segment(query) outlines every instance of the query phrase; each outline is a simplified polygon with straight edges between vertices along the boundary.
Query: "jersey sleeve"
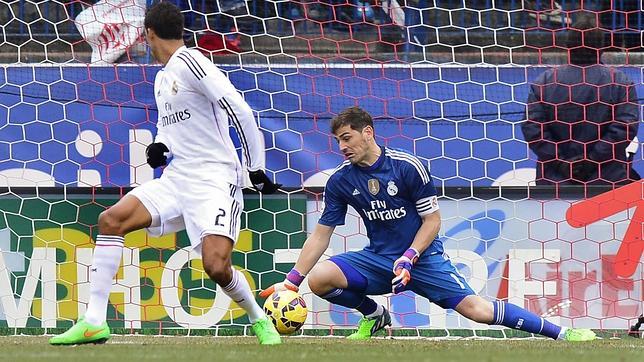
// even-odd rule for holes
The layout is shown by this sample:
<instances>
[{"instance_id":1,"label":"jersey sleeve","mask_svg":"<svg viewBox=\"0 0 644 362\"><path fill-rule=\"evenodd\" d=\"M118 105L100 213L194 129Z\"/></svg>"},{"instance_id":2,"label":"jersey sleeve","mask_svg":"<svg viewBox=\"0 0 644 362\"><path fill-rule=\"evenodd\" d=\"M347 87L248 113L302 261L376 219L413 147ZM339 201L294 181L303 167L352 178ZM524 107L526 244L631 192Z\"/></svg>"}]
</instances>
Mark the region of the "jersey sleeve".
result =
<instances>
[{"instance_id":1,"label":"jersey sleeve","mask_svg":"<svg viewBox=\"0 0 644 362\"><path fill-rule=\"evenodd\" d=\"M239 137L246 167L251 171L265 169L265 147L263 135L258 126L251 108L238 92L227 77L210 61L193 56L187 51L178 56L186 65L188 70L185 76L194 78L196 87L214 104L222 108L227 114Z\"/></svg>"},{"instance_id":2,"label":"jersey sleeve","mask_svg":"<svg viewBox=\"0 0 644 362\"><path fill-rule=\"evenodd\" d=\"M156 128L157 132L154 139L153 143L163 143L168 149L170 153L170 158L172 154L173 145L168 140L166 136L165 135L166 132L163 126L162 128L158 123Z\"/></svg>"},{"instance_id":3,"label":"jersey sleeve","mask_svg":"<svg viewBox=\"0 0 644 362\"><path fill-rule=\"evenodd\" d=\"M157 118L156 130L156 134L153 143L161 143L165 144L172 153L172 146L165 135L166 131L165 131L164 127L161 127L161 120L159 112ZM159 87L159 82L160 78L158 75L155 79L154 90L154 94L157 94ZM161 105L158 102L160 101L155 96L155 100L157 103L157 109L161 109Z\"/></svg>"},{"instance_id":4,"label":"jersey sleeve","mask_svg":"<svg viewBox=\"0 0 644 362\"><path fill-rule=\"evenodd\" d=\"M418 214L421 216L427 215L439 210L437 194L433 181L427 167L422 164L421 161L414 157L413 156L411 162L404 162L402 171L406 182L406 186L410 192L410 196L415 203Z\"/></svg>"},{"instance_id":5,"label":"jersey sleeve","mask_svg":"<svg viewBox=\"0 0 644 362\"><path fill-rule=\"evenodd\" d=\"M331 178L327 183L324 192L323 197L324 209L322 215L318 221L318 223L326 226L333 226L344 225L347 211L347 203L339 194L335 179Z\"/></svg>"},{"instance_id":6,"label":"jersey sleeve","mask_svg":"<svg viewBox=\"0 0 644 362\"><path fill-rule=\"evenodd\" d=\"M217 103L221 108L225 110L234 127L239 137L248 170L253 171L261 170L265 169L265 147L263 135L256 122L250 106L244 101L240 94L235 91L220 98ZM212 88L213 84L206 84L205 87Z\"/></svg>"}]
</instances>

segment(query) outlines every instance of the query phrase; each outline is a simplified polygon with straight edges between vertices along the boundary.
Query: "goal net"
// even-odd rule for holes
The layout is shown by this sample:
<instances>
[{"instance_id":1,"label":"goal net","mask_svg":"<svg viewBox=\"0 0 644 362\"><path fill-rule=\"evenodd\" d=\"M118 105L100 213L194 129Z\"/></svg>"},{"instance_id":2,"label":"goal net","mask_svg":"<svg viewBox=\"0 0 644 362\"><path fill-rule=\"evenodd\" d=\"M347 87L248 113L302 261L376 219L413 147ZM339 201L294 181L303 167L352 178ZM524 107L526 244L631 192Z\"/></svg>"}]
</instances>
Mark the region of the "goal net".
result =
<instances>
[{"instance_id":1,"label":"goal net","mask_svg":"<svg viewBox=\"0 0 644 362\"><path fill-rule=\"evenodd\" d=\"M185 43L204 52L224 71L251 106L265 135L268 174L286 187L277 197L246 193L241 233L233 257L234 266L244 272L254 292L284 279L321 214L323 185L343 158L329 132L330 119L346 107L357 105L373 114L378 143L412 152L428 166L439 192L442 223L440 234L448 254L475 291L486 298L507 300L563 325L625 332L642 312L644 188L636 175L644 170L637 134L641 111L643 14L640 3L631 1L513 0L388 0L218 1L176 0L186 19ZM89 276L98 215L134 187L161 175L145 163L144 150L153 139L157 115L153 91L154 78L159 69L144 42L143 19L149 0L20 1L0 3L0 195L0 329L0 333L49 332L68 327L85 311L89 297ZM249 331L247 315L208 279L184 232L154 238L141 231L127 234L122 265L113 283L107 322L116 332L245 334ZM509 335L509 330L474 323L409 292L375 297L391 309L394 335ZM314 296L304 283L302 291L310 311L303 333L340 334L356 325L360 315ZM350 209L345 225L337 228L325 257L365 246L368 241L358 214ZM604 65L590 64L599 58Z\"/></svg>"}]
</instances>

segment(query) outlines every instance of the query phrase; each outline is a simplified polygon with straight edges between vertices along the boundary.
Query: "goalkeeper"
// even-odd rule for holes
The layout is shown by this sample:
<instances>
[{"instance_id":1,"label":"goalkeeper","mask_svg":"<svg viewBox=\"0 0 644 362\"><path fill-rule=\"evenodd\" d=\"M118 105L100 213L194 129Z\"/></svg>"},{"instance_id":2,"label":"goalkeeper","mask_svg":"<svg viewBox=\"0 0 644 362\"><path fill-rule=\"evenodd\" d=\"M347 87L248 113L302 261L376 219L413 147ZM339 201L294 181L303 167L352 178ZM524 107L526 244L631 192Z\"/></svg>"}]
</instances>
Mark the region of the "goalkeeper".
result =
<instances>
[{"instance_id":1,"label":"goalkeeper","mask_svg":"<svg viewBox=\"0 0 644 362\"><path fill-rule=\"evenodd\" d=\"M155 58L164 66L155 76L154 91L158 111L157 134L154 143L147 147L147 163L154 168L166 165L170 153L174 156L161 177L136 188L99 216L98 225L99 230L90 273L90 298L86 314L68 331L49 340L51 344L60 345L103 342L111 336L106 320L106 311L112 282L120 264L125 234L145 227L154 236L176 232L185 229L196 252L201 254L205 271L211 279L219 285L228 296L247 312L253 329L261 344L280 344L280 336L257 303L243 274L231 267L231 254L240 230L240 216L243 205L241 186L245 184L246 173L236 156L235 148L229 134L229 121L233 124L240 139L251 181L258 191L273 194L279 187L264 174L265 156L263 137L256 123L251 109L220 70L197 50L188 50L183 43L184 20L180 10L169 2L160 2L148 9L144 21L147 41ZM204 321L204 326L209 326L212 321Z\"/></svg>"},{"instance_id":2,"label":"goalkeeper","mask_svg":"<svg viewBox=\"0 0 644 362\"><path fill-rule=\"evenodd\" d=\"M331 129L346 159L329 178L324 191L324 210L315 228L306 241L297 262L284 281L273 285L259 295L266 297L276 290L292 289L296 291L307 275L310 289L317 295L331 303L358 310L364 316L359 323L358 330L347 338L359 340L368 339L391 322L390 314L385 307L377 303L367 295L396 294L409 289L446 309L453 309L475 322L504 326L557 339L576 341L592 340L596 336L591 330L560 327L518 306L501 301L490 302L475 294L444 252L442 242L437 237L441 222L437 193L429 172L416 157L408 153L380 146L376 143L372 119L368 113L355 106L345 110L332 120ZM336 255L325 261L317 263L328 246L335 227L344 224L348 204L362 216L370 242L363 250Z\"/></svg>"}]
</instances>

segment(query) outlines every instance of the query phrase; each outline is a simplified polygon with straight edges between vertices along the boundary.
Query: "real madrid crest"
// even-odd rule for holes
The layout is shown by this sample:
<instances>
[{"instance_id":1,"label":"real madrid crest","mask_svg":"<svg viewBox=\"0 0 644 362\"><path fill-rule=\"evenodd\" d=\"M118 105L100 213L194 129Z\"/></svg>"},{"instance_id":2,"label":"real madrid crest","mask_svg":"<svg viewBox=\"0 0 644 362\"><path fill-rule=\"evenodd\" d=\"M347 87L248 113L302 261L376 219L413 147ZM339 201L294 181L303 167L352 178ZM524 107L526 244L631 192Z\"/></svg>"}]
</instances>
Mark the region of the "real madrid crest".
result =
<instances>
[{"instance_id":1,"label":"real madrid crest","mask_svg":"<svg viewBox=\"0 0 644 362\"><path fill-rule=\"evenodd\" d=\"M394 196L398 193L398 189L394 182L395 181L389 181L387 187L387 192L390 196Z\"/></svg>"},{"instance_id":2,"label":"real madrid crest","mask_svg":"<svg viewBox=\"0 0 644 362\"><path fill-rule=\"evenodd\" d=\"M371 194L375 196L376 195L378 194L380 187L379 181L376 179L369 179L368 182L368 189Z\"/></svg>"},{"instance_id":3,"label":"real madrid crest","mask_svg":"<svg viewBox=\"0 0 644 362\"><path fill-rule=\"evenodd\" d=\"M173 81L173 83L171 89L171 93L172 95L176 95L177 94L179 89L178 85L176 81Z\"/></svg>"}]
</instances>

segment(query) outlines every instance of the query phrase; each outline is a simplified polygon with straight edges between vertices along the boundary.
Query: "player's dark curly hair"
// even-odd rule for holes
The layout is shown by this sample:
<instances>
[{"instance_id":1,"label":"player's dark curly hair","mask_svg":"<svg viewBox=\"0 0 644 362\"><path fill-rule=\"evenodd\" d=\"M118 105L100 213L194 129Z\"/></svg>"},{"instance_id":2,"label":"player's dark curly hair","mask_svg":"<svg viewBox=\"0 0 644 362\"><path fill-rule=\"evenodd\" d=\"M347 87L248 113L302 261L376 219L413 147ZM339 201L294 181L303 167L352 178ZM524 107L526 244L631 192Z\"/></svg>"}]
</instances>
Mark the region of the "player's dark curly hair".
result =
<instances>
[{"instance_id":1,"label":"player's dark curly hair","mask_svg":"<svg viewBox=\"0 0 644 362\"><path fill-rule=\"evenodd\" d=\"M158 2L147 9L145 14L144 25L145 29L152 29L156 35L163 39L170 40L179 40L183 38L184 22L184 17L179 8L169 2Z\"/></svg>"},{"instance_id":2,"label":"player's dark curly hair","mask_svg":"<svg viewBox=\"0 0 644 362\"><path fill-rule=\"evenodd\" d=\"M367 126L373 127L373 121L371 115L360 107L355 106L346 109L340 112L337 116L332 119L331 124L331 130L334 135L338 129L347 125L348 125L354 130L361 131Z\"/></svg>"}]
</instances>

